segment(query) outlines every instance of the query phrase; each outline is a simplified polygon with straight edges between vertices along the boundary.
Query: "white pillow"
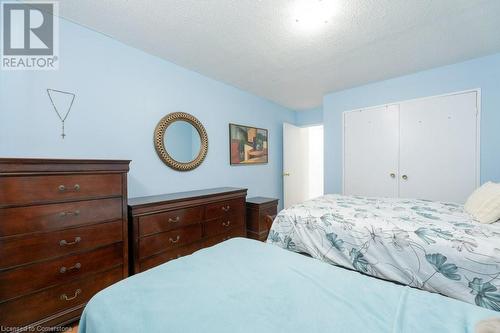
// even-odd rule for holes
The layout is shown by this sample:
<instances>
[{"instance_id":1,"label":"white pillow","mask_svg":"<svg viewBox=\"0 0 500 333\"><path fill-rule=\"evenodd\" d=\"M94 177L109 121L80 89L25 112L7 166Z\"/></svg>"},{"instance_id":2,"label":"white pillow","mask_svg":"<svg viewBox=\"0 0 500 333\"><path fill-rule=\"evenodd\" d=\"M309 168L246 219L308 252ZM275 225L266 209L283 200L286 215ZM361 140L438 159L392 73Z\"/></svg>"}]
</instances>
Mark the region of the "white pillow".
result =
<instances>
[{"instance_id":1,"label":"white pillow","mask_svg":"<svg viewBox=\"0 0 500 333\"><path fill-rule=\"evenodd\" d=\"M468 198L465 204L465 210L471 214L471 212L477 210L481 206L485 199L487 195L488 190L494 183L490 181L484 184L475 190Z\"/></svg>"},{"instance_id":2,"label":"white pillow","mask_svg":"<svg viewBox=\"0 0 500 333\"><path fill-rule=\"evenodd\" d=\"M500 184L491 182L487 182L473 192L467 200L464 207L466 212L470 214L476 220L481 223L493 223L500 219Z\"/></svg>"}]
</instances>

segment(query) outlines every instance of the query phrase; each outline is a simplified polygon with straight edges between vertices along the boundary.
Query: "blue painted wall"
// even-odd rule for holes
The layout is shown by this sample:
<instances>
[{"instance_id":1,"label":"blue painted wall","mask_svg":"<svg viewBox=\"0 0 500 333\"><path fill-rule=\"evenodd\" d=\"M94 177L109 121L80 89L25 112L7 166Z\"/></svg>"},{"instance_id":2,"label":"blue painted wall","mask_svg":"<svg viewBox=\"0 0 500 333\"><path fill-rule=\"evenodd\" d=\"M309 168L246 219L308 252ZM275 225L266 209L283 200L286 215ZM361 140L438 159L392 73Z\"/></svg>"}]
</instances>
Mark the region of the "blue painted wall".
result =
<instances>
[{"instance_id":1,"label":"blue painted wall","mask_svg":"<svg viewBox=\"0 0 500 333\"><path fill-rule=\"evenodd\" d=\"M223 186L249 187L249 196L260 195L282 198L282 122L295 123L295 112L266 100L150 55L95 32L61 19L60 24L60 70L47 72L0 72L0 156L7 157L99 158L110 159L132 159L131 170L129 174L129 197ZM153 132L157 123L164 115L176 111L184 111L196 116L205 126L209 139L209 148L206 160L199 168L190 172L180 173L169 168L158 158L153 145ZM228 128L230 122L269 129L270 151L269 164L254 166L230 166ZM60 123L47 97L45 88L51 88L75 92L77 97L66 125L67 138L63 141L60 136Z\"/></svg>"},{"instance_id":2,"label":"blue painted wall","mask_svg":"<svg viewBox=\"0 0 500 333\"><path fill-rule=\"evenodd\" d=\"M342 111L416 98L476 88L481 88L482 101L481 120L481 181L500 181L500 53L489 56L396 78L329 94L323 97L323 113L325 144L325 193L340 193L342 189Z\"/></svg>"},{"instance_id":3,"label":"blue painted wall","mask_svg":"<svg viewBox=\"0 0 500 333\"><path fill-rule=\"evenodd\" d=\"M322 107L317 107L319 108L310 109L302 111L297 111L296 113L295 120L295 124L298 126L305 126L318 125L323 123L323 111Z\"/></svg>"}]
</instances>

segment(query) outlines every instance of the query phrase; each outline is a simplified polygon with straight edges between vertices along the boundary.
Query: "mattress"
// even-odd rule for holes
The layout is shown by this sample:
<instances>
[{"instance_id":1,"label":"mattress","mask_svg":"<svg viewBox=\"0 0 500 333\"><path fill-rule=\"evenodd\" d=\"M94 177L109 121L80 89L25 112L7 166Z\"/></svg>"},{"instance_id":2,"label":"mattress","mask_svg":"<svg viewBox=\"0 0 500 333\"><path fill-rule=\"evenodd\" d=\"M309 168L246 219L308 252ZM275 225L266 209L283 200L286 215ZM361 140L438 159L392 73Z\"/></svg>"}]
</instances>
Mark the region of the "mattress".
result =
<instances>
[{"instance_id":1,"label":"mattress","mask_svg":"<svg viewBox=\"0 0 500 333\"><path fill-rule=\"evenodd\" d=\"M329 263L352 269L373 276L429 291L438 293L500 312L500 224L485 225L475 222L464 210L463 206L459 204L416 200L360 197L356 196L325 195L321 197L295 205L280 212L277 216L270 231L267 242L274 244L289 250L306 253L313 257Z\"/></svg>"},{"instance_id":2,"label":"mattress","mask_svg":"<svg viewBox=\"0 0 500 333\"><path fill-rule=\"evenodd\" d=\"M438 295L372 278L267 244L248 239L236 238L170 262L123 280L95 295L87 304L82 315L79 328L79 333L168 332L349 332L387 333L392 332L474 332L474 326L479 320L495 316L495 312Z\"/></svg>"}]
</instances>

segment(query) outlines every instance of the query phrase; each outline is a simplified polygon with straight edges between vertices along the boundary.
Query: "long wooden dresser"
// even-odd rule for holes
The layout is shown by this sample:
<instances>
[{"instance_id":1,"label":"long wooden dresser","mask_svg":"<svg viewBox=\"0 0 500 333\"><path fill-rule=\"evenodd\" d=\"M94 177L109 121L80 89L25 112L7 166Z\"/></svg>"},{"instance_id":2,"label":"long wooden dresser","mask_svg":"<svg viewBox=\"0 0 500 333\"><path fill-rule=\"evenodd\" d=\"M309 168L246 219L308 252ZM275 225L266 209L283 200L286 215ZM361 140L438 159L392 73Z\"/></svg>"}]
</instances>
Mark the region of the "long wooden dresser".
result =
<instances>
[{"instance_id":1,"label":"long wooden dresser","mask_svg":"<svg viewBox=\"0 0 500 333\"><path fill-rule=\"evenodd\" d=\"M42 331L43 327L63 326L78 319L87 301L98 291L128 276L127 207L127 174L130 161L89 160L5 159L0 159L0 326L9 331Z\"/></svg>"},{"instance_id":2,"label":"long wooden dresser","mask_svg":"<svg viewBox=\"0 0 500 333\"><path fill-rule=\"evenodd\" d=\"M245 201L247 190L236 188L217 188L211 189L129 199L129 217L131 233L131 247L133 263L131 267L132 273L138 273L163 263L192 253L202 248L211 246L233 237L246 237L245 212Z\"/></svg>"}]
</instances>

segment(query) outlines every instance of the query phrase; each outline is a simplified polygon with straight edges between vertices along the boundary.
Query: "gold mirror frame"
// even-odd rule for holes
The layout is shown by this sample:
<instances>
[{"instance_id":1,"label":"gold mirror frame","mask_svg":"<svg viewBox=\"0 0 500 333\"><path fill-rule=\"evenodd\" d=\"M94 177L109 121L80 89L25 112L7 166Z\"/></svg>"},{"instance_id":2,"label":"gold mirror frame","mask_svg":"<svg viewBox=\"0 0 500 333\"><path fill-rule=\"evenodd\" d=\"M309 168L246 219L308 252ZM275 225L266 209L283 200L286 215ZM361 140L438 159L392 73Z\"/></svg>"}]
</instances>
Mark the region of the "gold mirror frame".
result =
<instances>
[{"instance_id":1,"label":"gold mirror frame","mask_svg":"<svg viewBox=\"0 0 500 333\"><path fill-rule=\"evenodd\" d=\"M208 137L205 129L201 122L195 117L187 113L181 112L174 112L163 117L157 125L154 132L154 143L157 154L166 165L178 171L189 171L195 169L202 163L206 156L208 151ZM186 121L196 128L197 131L200 136L200 151L195 159L187 163L179 162L171 157L165 148L164 139L167 127L176 121Z\"/></svg>"}]
</instances>

